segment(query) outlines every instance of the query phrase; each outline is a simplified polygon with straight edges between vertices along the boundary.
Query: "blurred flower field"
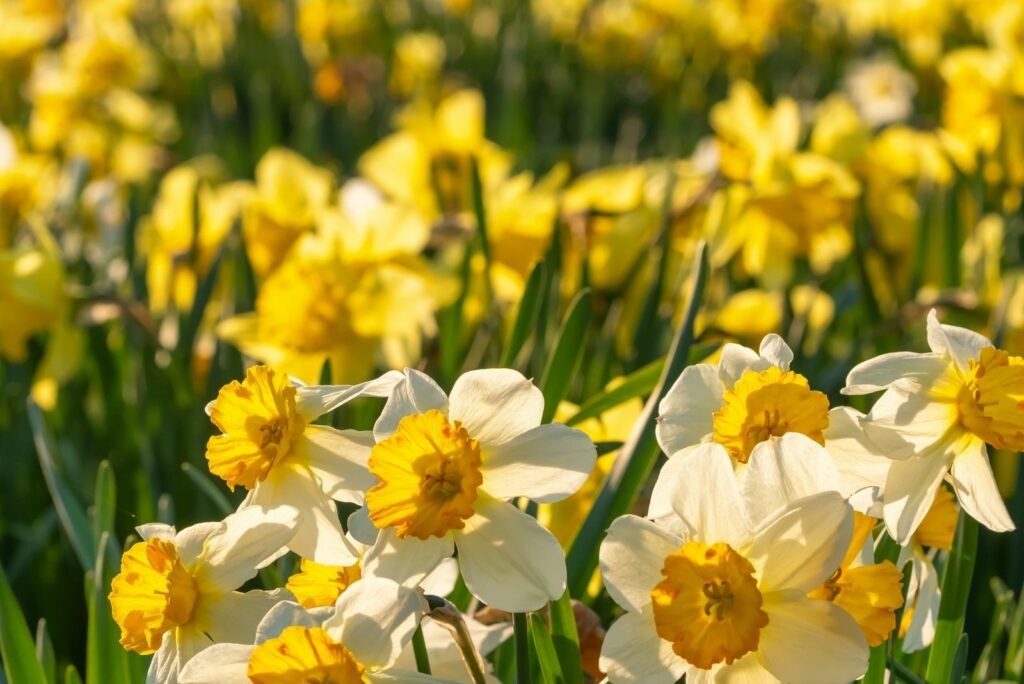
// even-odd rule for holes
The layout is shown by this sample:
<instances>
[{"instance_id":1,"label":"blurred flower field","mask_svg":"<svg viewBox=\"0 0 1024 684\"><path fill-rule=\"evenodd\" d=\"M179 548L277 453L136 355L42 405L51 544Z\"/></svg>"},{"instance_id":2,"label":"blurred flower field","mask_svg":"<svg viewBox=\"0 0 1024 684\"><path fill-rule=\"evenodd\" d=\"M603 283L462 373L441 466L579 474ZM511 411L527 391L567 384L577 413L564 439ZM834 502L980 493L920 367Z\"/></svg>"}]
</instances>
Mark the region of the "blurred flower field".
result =
<instances>
[{"instance_id":1,"label":"blurred flower field","mask_svg":"<svg viewBox=\"0 0 1024 684\"><path fill-rule=\"evenodd\" d=\"M542 684L716 682L1008 682L1024 680L1024 470L1024 1L1009 0L0 0L0 681L12 684L472 682Z\"/></svg>"}]
</instances>

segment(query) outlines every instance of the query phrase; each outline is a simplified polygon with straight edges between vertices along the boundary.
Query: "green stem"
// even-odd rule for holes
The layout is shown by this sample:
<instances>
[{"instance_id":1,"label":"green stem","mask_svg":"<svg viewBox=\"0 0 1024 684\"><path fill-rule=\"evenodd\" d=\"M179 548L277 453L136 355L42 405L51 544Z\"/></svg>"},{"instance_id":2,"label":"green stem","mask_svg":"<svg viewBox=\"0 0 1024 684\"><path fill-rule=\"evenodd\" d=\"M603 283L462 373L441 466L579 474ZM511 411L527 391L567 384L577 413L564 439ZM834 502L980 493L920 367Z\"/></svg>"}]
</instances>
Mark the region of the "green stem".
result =
<instances>
[{"instance_id":1,"label":"green stem","mask_svg":"<svg viewBox=\"0 0 1024 684\"><path fill-rule=\"evenodd\" d=\"M418 626L414 633L412 641L415 659L418 672L429 675L431 672L428 653L421 626Z\"/></svg>"},{"instance_id":2,"label":"green stem","mask_svg":"<svg viewBox=\"0 0 1024 684\"><path fill-rule=\"evenodd\" d=\"M948 558L942 581L942 596L935 636L930 651L925 677L927 682L950 682L953 675L953 668L964 625L967 602L976 558L978 538L978 522L961 511L954 540L954 544Z\"/></svg>"},{"instance_id":3,"label":"green stem","mask_svg":"<svg viewBox=\"0 0 1024 684\"><path fill-rule=\"evenodd\" d=\"M529 649L529 639L527 613L513 613L513 620L515 646L516 678L517 684L531 684L531 669Z\"/></svg>"}]
</instances>

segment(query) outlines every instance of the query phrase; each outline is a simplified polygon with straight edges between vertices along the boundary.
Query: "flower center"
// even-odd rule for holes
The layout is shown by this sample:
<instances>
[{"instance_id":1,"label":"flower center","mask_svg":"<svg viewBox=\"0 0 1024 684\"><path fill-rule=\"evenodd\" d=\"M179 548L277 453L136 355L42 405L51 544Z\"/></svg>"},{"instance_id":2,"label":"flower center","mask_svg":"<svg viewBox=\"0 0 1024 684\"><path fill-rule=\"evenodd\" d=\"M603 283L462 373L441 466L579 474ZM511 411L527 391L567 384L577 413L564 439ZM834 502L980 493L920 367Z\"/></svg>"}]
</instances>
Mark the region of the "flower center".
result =
<instances>
[{"instance_id":1,"label":"flower center","mask_svg":"<svg viewBox=\"0 0 1024 684\"><path fill-rule=\"evenodd\" d=\"M783 371L775 366L761 371L747 370L730 390L725 390L722 407L714 415L713 439L727 448L733 458L742 463L746 463L754 447L762 441L791 432L801 433L824 445L823 431L828 427L829 400L823 393L811 390L805 377L792 371Z\"/></svg>"},{"instance_id":2,"label":"flower center","mask_svg":"<svg viewBox=\"0 0 1024 684\"><path fill-rule=\"evenodd\" d=\"M394 528L400 537L414 536L421 539L431 536L441 537L451 530L464 528L465 519L473 516L478 487L482 484L480 446L457 421L450 422L440 411L432 410L425 413L407 416L400 421L395 433L372 448L368 463L369 471L381 480L366 493L366 501L370 518L378 528Z\"/></svg>"},{"instance_id":3,"label":"flower center","mask_svg":"<svg viewBox=\"0 0 1024 684\"><path fill-rule=\"evenodd\" d=\"M696 667L706 670L723 661L730 664L747 653L757 649L761 629L768 624L768 616L762 609L763 600L755 579L753 564L727 544L721 543L710 545L692 540L686 543L677 551L666 557L662 571L664 578L652 591L652 605L657 634L663 639L672 642L674 652Z\"/></svg>"},{"instance_id":4,"label":"flower center","mask_svg":"<svg viewBox=\"0 0 1024 684\"><path fill-rule=\"evenodd\" d=\"M341 594L352 584L361 578L361 569L359 563L349 566L332 566L320 564L307 559L301 559L299 572L291 575L285 585L305 608L325 607L333 606Z\"/></svg>"},{"instance_id":5,"label":"flower center","mask_svg":"<svg viewBox=\"0 0 1024 684\"><path fill-rule=\"evenodd\" d=\"M1004 351L992 348L983 348L977 360L971 359L969 375L963 381L955 399L961 425L996 448L1017 451L1024 450L1024 358L1010 355Z\"/></svg>"},{"instance_id":6,"label":"flower center","mask_svg":"<svg viewBox=\"0 0 1024 684\"><path fill-rule=\"evenodd\" d=\"M332 264L293 260L284 262L261 287L256 302L259 337L269 343L304 353L319 353L331 350L347 337L352 335L347 306L349 288L341 271Z\"/></svg>"},{"instance_id":7,"label":"flower center","mask_svg":"<svg viewBox=\"0 0 1024 684\"><path fill-rule=\"evenodd\" d=\"M173 542L161 539L151 539L134 545L122 556L121 571L112 581L112 590L109 596L114 619L121 629L120 643L127 649L143 654L153 653L159 648L164 633L189 621L198 595L195 580L181 562Z\"/></svg>"},{"instance_id":8,"label":"flower center","mask_svg":"<svg viewBox=\"0 0 1024 684\"><path fill-rule=\"evenodd\" d=\"M305 430L305 420L298 414L295 399L296 391L284 374L264 366L256 366L249 369L243 382L234 381L223 387L210 408L211 421L224 433L208 439L206 456L211 472L225 480L232 491L238 484L250 490L266 477L273 465L287 457L295 441Z\"/></svg>"},{"instance_id":9,"label":"flower center","mask_svg":"<svg viewBox=\"0 0 1024 684\"><path fill-rule=\"evenodd\" d=\"M332 640L324 629L291 626L284 629L279 637L267 640L255 648L249 660L247 675L254 684L362 684L365 669L345 646Z\"/></svg>"}]
</instances>

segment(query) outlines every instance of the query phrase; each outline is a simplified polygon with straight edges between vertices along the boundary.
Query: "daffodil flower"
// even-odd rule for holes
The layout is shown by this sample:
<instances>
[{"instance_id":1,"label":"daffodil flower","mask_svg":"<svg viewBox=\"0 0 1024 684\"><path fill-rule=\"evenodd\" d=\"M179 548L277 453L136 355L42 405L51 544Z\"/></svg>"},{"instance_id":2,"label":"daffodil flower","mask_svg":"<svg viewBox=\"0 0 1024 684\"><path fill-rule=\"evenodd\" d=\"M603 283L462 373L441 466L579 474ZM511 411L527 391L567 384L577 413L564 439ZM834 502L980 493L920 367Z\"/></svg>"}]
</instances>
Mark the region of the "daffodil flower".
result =
<instances>
[{"instance_id":1,"label":"daffodil flower","mask_svg":"<svg viewBox=\"0 0 1024 684\"><path fill-rule=\"evenodd\" d=\"M1015 529L997 487L988 458L987 446L1018 451L1024 449L1024 359L993 347L985 337L963 328L940 324L934 310L928 316L928 342L932 353L895 352L871 359L851 369L843 392L852 396L886 390L862 422L866 435L880 448L880 453L894 460L884 484L884 519L891 536L902 544L907 542L924 518L943 479L949 477L963 510L994 532Z\"/></svg>"},{"instance_id":2,"label":"daffodil flower","mask_svg":"<svg viewBox=\"0 0 1024 684\"><path fill-rule=\"evenodd\" d=\"M670 456L700 443L714 442L724 446L738 468L744 467L756 447L767 440L790 433L799 433L828 448L843 479L841 489L846 496L866 487L879 487L889 463L875 454L876 448L865 436L854 411L843 406L830 410L827 396L811 389L807 378L789 369L794 353L778 334L764 336L758 352L736 344L727 344L722 348L719 364L696 364L686 368L660 403L656 435L663 452Z\"/></svg>"},{"instance_id":3,"label":"daffodil flower","mask_svg":"<svg viewBox=\"0 0 1024 684\"><path fill-rule=\"evenodd\" d=\"M444 680L410 671L397 670L395 665L404 646L410 641L422 614L421 600L415 591L381 578L367 578L355 583L338 601L333 609L318 609L308 612L292 602L283 602L268 613L257 629L255 643L219 643L210 647L190 662L181 675L181 684L271 684L284 681L307 682L329 682L333 684L371 684L389 682L436 682Z\"/></svg>"},{"instance_id":4,"label":"daffodil flower","mask_svg":"<svg viewBox=\"0 0 1024 684\"><path fill-rule=\"evenodd\" d=\"M363 492L376 482L365 468L374 437L369 431L341 430L312 423L318 417L359 396L385 396L402 377L397 371L355 386L294 386L284 374L265 366L250 367L243 382L234 381L223 387L215 400L207 406L207 413L223 434L209 438L206 455L211 472L224 480L232 490L241 485L250 491L240 507L289 505L301 512L297 531L287 547L304 558L331 565L349 565L358 559L341 526L334 501L363 503Z\"/></svg>"},{"instance_id":5,"label":"daffodil flower","mask_svg":"<svg viewBox=\"0 0 1024 684\"><path fill-rule=\"evenodd\" d=\"M583 432L558 424L540 424L545 400L539 389L514 369L492 369L467 372L455 381L450 398L425 374L407 368L404 381L396 386L373 430L377 442L369 455L369 470L379 481L366 492L366 508L349 519L354 534L373 544L362 565L366 574L416 582L457 549L460 569L469 591L489 605L512 612L534 611L562 594L566 585L565 561L557 540L534 519L508 501L522 496L544 503L565 499L583 485L594 465L597 450Z\"/></svg>"},{"instance_id":6,"label":"daffodil flower","mask_svg":"<svg viewBox=\"0 0 1024 684\"><path fill-rule=\"evenodd\" d=\"M172 526L160 524L143 525L137 529L144 540L134 545L123 554L120 573L113 579L109 598L114 618L121 630L120 642L126 649L143 654L154 654L146 682L166 684L176 682L182 666L213 642L251 640L260 621L272 606L288 595L284 590L239 592L234 591L248 580L291 539L297 527L298 513L294 508L282 506L274 508L251 507L231 515L218 523L200 523L177 532Z\"/></svg>"},{"instance_id":7,"label":"daffodil flower","mask_svg":"<svg viewBox=\"0 0 1024 684\"><path fill-rule=\"evenodd\" d=\"M847 682L859 678L867 668L868 647L858 622L832 602L810 598L807 594L824 583L840 565L851 540L854 512L837 492L827 491L804 497L765 518L757 516L764 505L738 483L729 454L721 445L707 444L692 452L687 470L699 487L675 487L669 500L676 519L669 526L628 514L612 523L600 553L601 573L611 597L627 611L606 634L600 664L611 682L673 683L685 674L687 682L743 681L804 683Z\"/></svg>"}]
</instances>

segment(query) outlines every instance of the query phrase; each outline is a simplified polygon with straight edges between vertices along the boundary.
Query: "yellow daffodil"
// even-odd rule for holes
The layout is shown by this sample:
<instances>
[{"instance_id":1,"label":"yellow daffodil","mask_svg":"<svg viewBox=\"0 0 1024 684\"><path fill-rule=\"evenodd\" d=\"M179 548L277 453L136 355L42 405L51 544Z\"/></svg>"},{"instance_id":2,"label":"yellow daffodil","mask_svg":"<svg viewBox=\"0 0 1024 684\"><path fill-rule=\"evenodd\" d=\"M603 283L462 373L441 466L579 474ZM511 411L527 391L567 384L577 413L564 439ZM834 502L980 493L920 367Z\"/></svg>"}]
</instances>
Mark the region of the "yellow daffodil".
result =
<instances>
[{"instance_id":1,"label":"yellow daffodil","mask_svg":"<svg viewBox=\"0 0 1024 684\"><path fill-rule=\"evenodd\" d=\"M522 495L544 504L560 500L574 493L588 477L594 465L595 448L585 433L557 424L540 425L544 401L540 391L518 372L505 369L468 371L455 382L449 398L427 375L407 369L404 382L396 386L373 430L377 442L370 455L369 470L379 481L367 491L362 523L352 522L353 534L373 543L364 562L364 572L401 581L418 581L458 548L458 562L467 587L476 597L494 607L512 612L535 610L563 593L567 577L559 542L535 520L508 501Z\"/></svg>"},{"instance_id":2,"label":"yellow daffodil","mask_svg":"<svg viewBox=\"0 0 1024 684\"><path fill-rule=\"evenodd\" d=\"M369 432L336 429L312 423L318 417L360 396L386 396L401 376L395 372L361 385L295 387L282 372L263 366L250 367L243 382L234 381L223 387L206 409L212 421L223 432L207 441L206 458L211 472L225 481L231 490L240 485L249 492L241 508L287 505L301 512L294 537L288 541L288 547L304 558L327 564L346 565L357 561L357 549L347 540L339 522L334 501L363 502L363 493L374 481L365 467L373 437Z\"/></svg>"},{"instance_id":3,"label":"yellow daffodil","mask_svg":"<svg viewBox=\"0 0 1024 684\"><path fill-rule=\"evenodd\" d=\"M693 477L666 492L667 501L651 502L674 513L659 523L627 514L612 523L600 552L601 573L611 597L627 611L607 632L600 661L611 682L673 682L686 674L687 681L708 682L739 678L768 682L847 682L862 676L867 666L868 645L856 621L836 604L805 596L828 579L845 555L853 530L853 511L838 493L828 491L805 497L764 518L757 515L765 508L738 485L729 455L721 445L707 444L692 451L686 469Z\"/></svg>"},{"instance_id":4,"label":"yellow daffodil","mask_svg":"<svg viewBox=\"0 0 1024 684\"><path fill-rule=\"evenodd\" d=\"M445 42L436 34L425 32L405 33L397 39L394 46L394 55L388 82L390 90L400 96L409 96L435 86L446 56Z\"/></svg>"},{"instance_id":5,"label":"yellow daffodil","mask_svg":"<svg viewBox=\"0 0 1024 684\"><path fill-rule=\"evenodd\" d=\"M1024 360L993 347L985 337L963 328L940 324L934 310L928 316L928 341L932 353L895 352L874 358L855 367L848 376L844 394L859 395L885 390L861 424L869 437L893 462L884 486L884 519L892 537L903 544L911 537L927 513L943 479L948 477L965 512L996 532L1015 529L998 490L988 458L987 446L1016 451L1024 450L1024 394Z\"/></svg>"},{"instance_id":6,"label":"yellow daffodil","mask_svg":"<svg viewBox=\"0 0 1024 684\"><path fill-rule=\"evenodd\" d=\"M402 649L411 639L418 625L423 608L416 592L384 579L368 578L355 583L338 601L333 610L308 613L295 603L283 602L270 611L259 625L255 640L225 640L210 647L190 661L179 677L180 684L274 684L282 682L329 682L333 684L373 684L377 682L420 681L416 672L405 672L395 667Z\"/></svg>"},{"instance_id":7,"label":"yellow daffodil","mask_svg":"<svg viewBox=\"0 0 1024 684\"><path fill-rule=\"evenodd\" d=\"M276 555L295 533L298 511L288 507L268 509L252 507L229 516L223 522L198 524L178 532L168 525L150 524L137 528L143 539L123 554L120 572L113 580L109 598L114 618L121 630L121 643L127 650L153 655L148 678L155 681L176 681L181 668L198 653L217 641L250 641L255 635L257 625L271 607L287 595L283 590L240 593L235 590L255 575L263 563Z\"/></svg>"}]
</instances>

